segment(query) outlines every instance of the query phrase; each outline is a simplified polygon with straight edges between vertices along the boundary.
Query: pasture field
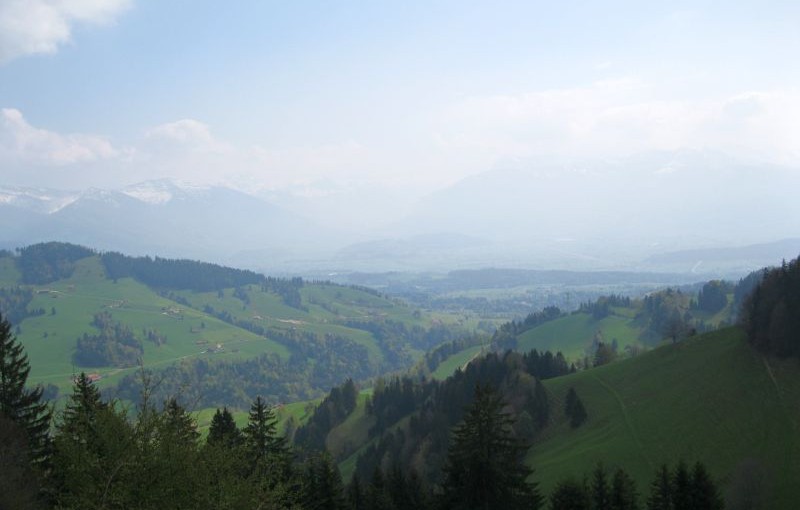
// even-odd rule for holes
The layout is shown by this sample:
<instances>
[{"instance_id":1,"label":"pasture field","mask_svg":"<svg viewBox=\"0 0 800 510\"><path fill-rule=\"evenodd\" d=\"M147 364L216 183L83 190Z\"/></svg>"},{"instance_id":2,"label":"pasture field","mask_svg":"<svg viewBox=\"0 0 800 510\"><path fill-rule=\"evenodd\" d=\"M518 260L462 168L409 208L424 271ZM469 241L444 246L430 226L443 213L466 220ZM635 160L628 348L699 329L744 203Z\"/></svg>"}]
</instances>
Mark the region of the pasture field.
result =
<instances>
[{"instance_id":1,"label":"pasture field","mask_svg":"<svg viewBox=\"0 0 800 510\"><path fill-rule=\"evenodd\" d=\"M606 343L611 343L615 338L621 351L625 346L639 344L639 336L642 332L641 328L636 325L633 319L614 314L598 320L587 313L573 313L546 323L525 332L518 337L517 350L521 352L527 352L533 349L544 351L560 352L572 362L582 358L596 336Z\"/></svg>"},{"instance_id":2,"label":"pasture field","mask_svg":"<svg viewBox=\"0 0 800 510\"><path fill-rule=\"evenodd\" d=\"M402 303L365 290L326 283L305 282L299 289L300 302L298 307L288 306L281 296L272 292L263 292L260 285L246 285L239 289L228 288L207 292L173 289L155 289L132 278L109 279L99 256L89 256L74 263L75 268L70 277L41 285L21 285L22 276L12 257L0 257L0 287L26 286L35 294L28 306L29 310L45 310L44 314L29 316L14 326L18 337L25 347L31 367L29 382L33 384L55 384L62 395L70 393L73 375L83 371L101 376L97 384L102 388L114 385L125 376L135 372L140 367L94 366L79 366L74 359L77 339L85 335L96 335L99 331L91 324L95 315L102 312L111 313L112 321L126 325L143 345L142 365L159 370L186 359L248 359L272 352L288 362L291 343L280 339L297 333L314 335L318 337L337 336L364 346L373 365L378 367L384 359L383 346L367 328L383 321L394 321L408 328L429 328L438 324L455 325L461 319L455 315L423 313ZM159 345L146 339L150 330L167 339ZM415 360L425 353L406 344L405 349ZM248 325L264 328L266 335L255 334Z\"/></svg>"},{"instance_id":3,"label":"pasture field","mask_svg":"<svg viewBox=\"0 0 800 510\"><path fill-rule=\"evenodd\" d=\"M536 469L535 478L547 492L562 478L588 473L600 460L608 467L622 466L634 477L641 492L646 491L658 464L702 461L722 484L735 483L733 474L740 464L749 460L765 467L776 498L768 508L791 508L800 474L800 367L794 362L764 357L748 346L740 329L729 328L696 337L674 345L666 345L634 358L544 382L551 395L555 420L529 450L527 460ZM581 427L572 430L563 414L563 401L569 387L574 387L586 407L589 418Z\"/></svg>"}]
</instances>

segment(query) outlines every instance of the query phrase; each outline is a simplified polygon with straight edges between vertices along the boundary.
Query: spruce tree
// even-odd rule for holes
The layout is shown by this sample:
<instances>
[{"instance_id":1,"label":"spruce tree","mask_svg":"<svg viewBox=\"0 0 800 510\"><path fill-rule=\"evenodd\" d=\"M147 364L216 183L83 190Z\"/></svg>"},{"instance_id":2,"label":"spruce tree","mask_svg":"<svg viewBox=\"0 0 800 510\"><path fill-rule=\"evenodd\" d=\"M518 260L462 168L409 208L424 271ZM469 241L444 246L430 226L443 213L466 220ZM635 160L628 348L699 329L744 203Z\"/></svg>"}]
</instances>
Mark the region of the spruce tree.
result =
<instances>
[{"instance_id":1,"label":"spruce tree","mask_svg":"<svg viewBox=\"0 0 800 510\"><path fill-rule=\"evenodd\" d=\"M248 423L243 431L244 440L246 448L252 459L257 462L261 460L274 451L273 447L277 444L276 433L277 420L272 410L259 395L251 406L248 419Z\"/></svg>"},{"instance_id":2,"label":"spruce tree","mask_svg":"<svg viewBox=\"0 0 800 510\"><path fill-rule=\"evenodd\" d=\"M635 482L622 468L618 468L614 474L611 491L611 510L638 510L638 496Z\"/></svg>"},{"instance_id":3,"label":"spruce tree","mask_svg":"<svg viewBox=\"0 0 800 510\"><path fill-rule=\"evenodd\" d=\"M585 422L588 416L585 407L575 391L574 387L570 387L567 394L565 402L565 414L570 420L570 424L572 428L576 428Z\"/></svg>"},{"instance_id":4,"label":"spruce tree","mask_svg":"<svg viewBox=\"0 0 800 510\"><path fill-rule=\"evenodd\" d=\"M29 459L35 465L43 467L49 454L49 432L51 413L46 403L42 398L43 389L39 386L31 389L25 388L30 370L28 359L21 344L11 332L11 325L0 315L0 414L15 423L25 432Z\"/></svg>"},{"instance_id":5,"label":"spruce tree","mask_svg":"<svg viewBox=\"0 0 800 510\"><path fill-rule=\"evenodd\" d=\"M705 467L702 463L697 462L692 471L690 495L690 503L689 507L693 510L721 510L724 506L723 501L718 489L714 483Z\"/></svg>"},{"instance_id":6,"label":"spruce tree","mask_svg":"<svg viewBox=\"0 0 800 510\"><path fill-rule=\"evenodd\" d=\"M99 391L93 384L85 372L81 372L75 379L73 390L62 414L61 421L56 427L58 431L66 433L79 434L89 429L94 426L98 412L106 408L106 404L102 402Z\"/></svg>"},{"instance_id":7,"label":"spruce tree","mask_svg":"<svg viewBox=\"0 0 800 510\"><path fill-rule=\"evenodd\" d=\"M611 495L606 473L605 469L601 463L598 463L593 473L591 486L592 508L594 510L605 510L610 508L611 499Z\"/></svg>"},{"instance_id":8,"label":"spruce tree","mask_svg":"<svg viewBox=\"0 0 800 510\"><path fill-rule=\"evenodd\" d=\"M592 506L589 494L584 484L578 482L573 479L567 479L559 482L551 494L550 499L550 506L551 510L591 510Z\"/></svg>"},{"instance_id":9,"label":"spruce tree","mask_svg":"<svg viewBox=\"0 0 800 510\"><path fill-rule=\"evenodd\" d=\"M392 502L388 492L387 484L384 478L383 473L379 466L376 466L367 493L367 501L366 508L373 510L393 510Z\"/></svg>"},{"instance_id":10,"label":"spruce tree","mask_svg":"<svg viewBox=\"0 0 800 510\"><path fill-rule=\"evenodd\" d=\"M354 474L350 483L347 488L347 492L346 494L349 505L352 510L366 510L367 506L367 498L361 483L359 476Z\"/></svg>"},{"instance_id":11,"label":"spruce tree","mask_svg":"<svg viewBox=\"0 0 800 510\"><path fill-rule=\"evenodd\" d=\"M277 419L271 407L266 404L262 397L258 396L251 406L247 424L243 431L243 440L245 452L252 468L251 473L262 477L266 475L268 486L273 489L276 483L287 481L291 474L291 454L285 439L277 434Z\"/></svg>"},{"instance_id":12,"label":"spruce tree","mask_svg":"<svg viewBox=\"0 0 800 510\"><path fill-rule=\"evenodd\" d=\"M164 406L164 410L161 417L163 422L160 428L160 435L165 438L169 438L174 443L187 449L195 449L200 434L197 430L196 423L189 413L179 404L175 398L170 398Z\"/></svg>"},{"instance_id":13,"label":"spruce tree","mask_svg":"<svg viewBox=\"0 0 800 510\"><path fill-rule=\"evenodd\" d=\"M690 500L691 478L686 464L683 460L679 460L672 478L672 504L673 510L690 510Z\"/></svg>"},{"instance_id":14,"label":"spruce tree","mask_svg":"<svg viewBox=\"0 0 800 510\"><path fill-rule=\"evenodd\" d=\"M0 414L0 509L33 509L41 507L39 482L28 458L27 438L25 431L14 422Z\"/></svg>"},{"instance_id":15,"label":"spruce tree","mask_svg":"<svg viewBox=\"0 0 800 510\"><path fill-rule=\"evenodd\" d=\"M672 510L672 484L669 469L666 464L662 464L658 469L655 477L650 487L650 494L647 503L647 510Z\"/></svg>"},{"instance_id":16,"label":"spruce tree","mask_svg":"<svg viewBox=\"0 0 800 510\"><path fill-rule=\"evenodd\" d=\"M224 447L231 448L241 443L241 432L237 427L235 422L233 416L225 406L222 410L217 409L211 421L207 438L207 443L224 446Z\"/></svg>"},{"instance_id":17,"label":"spruce tree","mask_svg":"<svg viewBox=\"0 0 800 510\"><path fill-rule=\"evenodd\" d=\"M454 429L444 474L442 502L445 509L488 509L492 508L517 509L535 509L540 507L541 499L536 485L527 481L533 471L524 463L525 446L513 436L513 418L504 410L505 404L500 396L487 386L483 387L479 385L476 389L473 404L467 409L463 422Z\"/></svg>"},{"instance_id":18,"label":"spruce tree","mask_svg":"<svg viewBox=\"0 0 800 510\"><path fill-rule=\"evenodd\" d=\"M328 452L313 457L307 461L303 479L303 496L302 500L303 508L310 510L344 510L347 506L341 477Z\"/></svg>"}]
</instances>

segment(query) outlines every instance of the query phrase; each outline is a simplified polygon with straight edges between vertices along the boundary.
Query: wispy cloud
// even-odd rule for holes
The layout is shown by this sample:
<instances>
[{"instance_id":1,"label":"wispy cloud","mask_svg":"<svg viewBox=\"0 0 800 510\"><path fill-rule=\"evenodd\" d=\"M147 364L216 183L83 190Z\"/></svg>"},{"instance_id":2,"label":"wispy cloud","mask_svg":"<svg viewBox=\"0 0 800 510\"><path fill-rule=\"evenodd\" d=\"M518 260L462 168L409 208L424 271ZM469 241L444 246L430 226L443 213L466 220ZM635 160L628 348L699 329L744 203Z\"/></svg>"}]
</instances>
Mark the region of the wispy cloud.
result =
<instances>
[{"instance_id":1,"label":"wispy cloud","mask_svg":"<svg viewBox=\"0 0 800 510\"><path fill-rule=\"evenodd\" d=\"M232 146L216 139L211 132L210 126L195 119L182 119L177 121L161 124L146 131L146 138L151 141L166 142L177 146L184 150L190 150L204 152L229 152L234 150Z\"/></svg>"},{"instance_id":2,"label":"wispy cloud","mask_svg":"<svg viewBox=\"0 0 800 510\"><path fill-rule=\"evenodd\" d=\"M529 157L539 155L553 155L587 157L623 156L650 150L715 149L739 156L767 158L783 163L800 164L800 90L775 90L746 92L729 96L706 99L690 99L660 95L657 86L633 79L598 82L585 87L537 91L523 94L471 97L445 110L439 118L436 138L439 144L449 150L475 151L500 157Z\"/></svg>"},{"instance_id":3,"label":"wispy cloud","mask_svg":"<svg viewBox=\"0 0 800 510\"><path fill-rule=\"evenodd\" d=\"M23 163L54 165L66 165L91 162L117 157L121 153L103 136L80 134L62 134L35 127L28 123L20 111L12 108L6 108L1 110L0 123L0 161L7 160Z\"/></svg>"},{"instance_id":4,"label":"wispy cloud","mask_svg":"<svg viewBox=\"0 0 800 510\"><path fill-rule=\"evenodd\" d=\"M19 57L36 54L51 54L56 52L60 46L70 42L74 24L107 25L113 23L121 13L130 7L132 0L3 0L0 4L0 64Z\"/></svg>"}]
</instances>

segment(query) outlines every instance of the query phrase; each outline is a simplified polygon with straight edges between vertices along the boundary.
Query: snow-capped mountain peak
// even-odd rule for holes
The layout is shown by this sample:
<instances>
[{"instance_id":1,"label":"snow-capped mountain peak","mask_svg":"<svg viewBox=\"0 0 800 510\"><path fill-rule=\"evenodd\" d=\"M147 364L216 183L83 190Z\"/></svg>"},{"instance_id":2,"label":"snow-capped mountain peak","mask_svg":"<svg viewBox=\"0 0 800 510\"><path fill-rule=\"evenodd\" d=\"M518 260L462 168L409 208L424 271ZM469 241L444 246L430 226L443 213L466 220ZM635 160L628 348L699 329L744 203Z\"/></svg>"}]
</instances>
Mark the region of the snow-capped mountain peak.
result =
<instances>
[{"instance_id":1,"label":"snow-capped mountain peak","mask_svg":"<svg viewBox=\"0 0 800 510\"><path fill-rule=\"evenodd\" d=\"M0 187L0 205L8 205L44 214L51 214L57 212L75 201L79 198L80 194L76 192L64 191L41 188L6 186Z\"/></svg>"},{"instance_id":2,"label":"snow-capped mountain peak","mask_svg":"<svg viewBox=\"0 0 800 510\"><path fill-rule=\"evenodd\" d=\"M145 181L127 187L121 190L122 193L130 197L149 204L164 204L178 197L195 196L209 190L209 188L185 182L180 182L167 179L158 179L160 180Z\"/></svg>"}]
</instances>

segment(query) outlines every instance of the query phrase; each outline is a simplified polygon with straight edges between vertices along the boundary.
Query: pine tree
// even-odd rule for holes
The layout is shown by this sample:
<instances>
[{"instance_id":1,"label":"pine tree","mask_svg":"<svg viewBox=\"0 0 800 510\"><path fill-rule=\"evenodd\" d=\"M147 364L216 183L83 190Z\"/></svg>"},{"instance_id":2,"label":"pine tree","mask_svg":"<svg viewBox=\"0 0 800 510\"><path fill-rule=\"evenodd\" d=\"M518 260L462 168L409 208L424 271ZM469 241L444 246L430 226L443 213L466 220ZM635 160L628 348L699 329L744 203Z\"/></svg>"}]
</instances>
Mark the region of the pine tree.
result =
<instances>
[{"instance_id":1,"label":"pine tree","mask_svg":"<svg viewBox=\"0 0 800 510\"><path fill-rule=\"evenodd\" d=\"M537 379L534 387L532 408L536 426L540 429L544 428L547 424L549 420L549 403L546 389L539 379Z\"/></svg>"},{"instance_id":2,"label":"pine tree","mask_svg":"<svg viewBox=\"0 0 800 510\"><path fill-rule=\"evenodd\" d=\"M366 496L362 487L359 475L353 475L352 479L347 488L347 498L349 505L352 510L366 510L367 506Z\"/></svg>"},{"instance_id":3,"label":"pine tree","mask_svg":"<svg viewBox=\"0 0 800 510\"><path fill-rule=\"evenodd\" d=\"M49 432L51 413L42 397L43 388L39 386L31 390L25 387L30 370L27 356L24 352L22 346L11 333L11 325L0 315L0 414L15 423L25 431L28 448L28 457L34 465L43 467L49 454L50 439Z\"/></svg>"},{"instance_id":4,"label":"pine tree","mask_svg":"<svg viewBox=\"0 0 800 510\"><path fill-rule=\"evenodd\" d=\"M567 479L559 482L556 486L550 497L550 508L553 510L589 510L592 508L590 496L584 484L578 482L573 479Z\"/></svg>"},{"instance_id":5,"label":"pine tree","mask_svg":"<svg viewBox=\"0 0 800 510\"><path fill-rule=\"evenodd\" d=\"M97 413L106 408L106 404L102 402L99 391L85 373L81 372L75 380L72 393L61 416L61 421L56 427L58 431L73 434L79 434L90 429L96 421Z\"/></svg>"},{"instance_id":6,"label":"pine tree","mask_svg":"<svg viewBox=\"0 0 800 510\"><path fill-rule=\"evenodd\" d=\"M518 509L535 509L541 506L541 498L535 484L527 482L533 471L525 465L523 457L527 448L512 435L513 418L503 410L505 403L491 388L478 385L476 389L473 404L466 412L463 422L454 429L444 474L442 501L444 507L450 509L487 509L491 508Z\"/></svg>"},{"instance_id":7,"label":"pine tree","mask_svg":"<svg viewBox=\"0 0 800 510\"><path fill-rule=\"evenodd\" d=\"M31 509L40 508L40 490L36 474L32 468L28 456L27 439L25 431L14 422L0 414L0 467L0 509L14 509L18 508Z\"/></svg>"},{"instance_id":8,"label":"pine tree","mask_svg":"<svg viewBox=\"0 0 800 510\"><path fill-rule=\"evenodd\" d=\"M134 429L123 410L117 411L114 406L100 402L96 390L86 378L78 378L64 413L64 421L58 426L54 441L53 470L54 482L57 487L56 503L58 508L85 508L109 506L112 502L118 508L126 507L125 500L130 507L133 479L139 474L147 471L134 460L139 458Z\"/></svg>"},{"instance_id":9,"label":"pine tree","mask_svg":"<svg viewBox=\"0 0 800 510\"><path fill-rule=\"evenodd\" d=\"M307 461L303 481L303 508L310 510L343 510L347 507L341 477L329 454L326 453L313 457Z\"/></svg>"},{"instance_id":10,"label":"pine tree","mask_svg":"<svg viewBox=\"0 0 800 510\"><path fill-rule=\"evenodd\" d=\"M237 427L235 422L233 416L225 406L221 411L217 409L211 421L207 438L207 443L219 445L229 448L231 448L241 443L242 436L241 432Z\"/></svg>"},{"instance_id":11,"label":"pine tree","mask_svg":"<svg viewBox=\"0 0 800 510\"><path fill-rule=\"evenodd\" d=\"M687 465L683 460L679 460L672 478L672 504L673 510L690 510L691 486L691 480Z\"/></svg>"},{"instance_id":12,"label":"pine tree","mask_svg":"<svg viewBox=\"0 0 800 510\"><path fill-rule=\"evenodd\" d=\"M611 501L610 510L638 510L638 496L635 482L621 467L615 471L612 483L611 496Z\"/></svg>"},{"instance_id":13,"label":"pine tree","mask_svg":"<svg viewBox=\"0 0 800 510\"><path fill-rule=\"evenodd\" d=\"M200 435L194 420L184 408L180 406L175 398L170 398L164 407L162 418L163 422L161 426L160 435L166 438L184 448L194 448Z\"/></svg>"},{"instance_id":14,"label":"pine tree","mask_svg":"<svg viewBox=\"0 0 800 510\"><path fill-rule=\"evenodd\" d=\"M611 497L610 490L605 469L601 463L598 463L593 473L591 486L592 506L592 510L605 510L610 507Z\"/></svg>"},{"instance_id":15,"label":"pine tree","mask_svg":"<svg viewBox=\"0 0 800 510\"><path fill-rule=\"evenodd\" d=\"M252 467L252 471L262 475L269 473L269 484L272 488L275 483L286 481L291 473L291 454L284 438L277 435L277 419L273 411L259 395L251 406L247 425L243 431L243 436L245 452Z\"/></svg>"},{"instance_id":16,"label":"pine tree","mask_svg":"<svg viewBox=\"0 0 800 510\"><path fill-rule=\"evenodd\" d=\"M383 474L383 473L379 466L375 468L367 493L367 501L366 508L373 510L393 510L393 506Z\"/></svg>"},{"instance_id":17,"label":"pine tree","mask_svg":"<svg viewBox=\"0 0 800 510\"><path fill-rule=\"evenodd\" d=\"M575 391L574 387L570 387L567 394L565 402L565 414L570 420L570 424L572 428L576 428L585 422L588 416L585 407Z\"/></svg>"},{"instance_id":18,"label":"pine tree","mask_svg":"<svg viewBox=\"0 0 800 510\"><path fill-rule=\"evenodd\" d=\"M248 423L243 431L244 441L248 452L256 462L267 456L271 452L277 433L276 428L277 420L272 410L259 395L251 406L248 419Z\"/></svg>"},{"instance_id":19,"label":"pine tree","mask_svg":"<svg viewBox=\"0 0 800 510\"><path fill-rule=\"evenodd\" d=\"M662 464L658 469L655 477L650 487L650 494L647 503L647 510L672 510L672 484L669 469L666 464Z\"/></svg>"},{"instance_id":20,"label":"pine tree","mask_svg":"<svg viewBox=\"0 0 800 510\"><path fill-rule=\"evenodd\" d=\"M689 507L693 510L721 510L724 506L723 501L718 489L712 480L704 465L697 461L692 471L690 495L690 503Z\"/></svg>"}]
</instances>

